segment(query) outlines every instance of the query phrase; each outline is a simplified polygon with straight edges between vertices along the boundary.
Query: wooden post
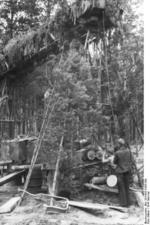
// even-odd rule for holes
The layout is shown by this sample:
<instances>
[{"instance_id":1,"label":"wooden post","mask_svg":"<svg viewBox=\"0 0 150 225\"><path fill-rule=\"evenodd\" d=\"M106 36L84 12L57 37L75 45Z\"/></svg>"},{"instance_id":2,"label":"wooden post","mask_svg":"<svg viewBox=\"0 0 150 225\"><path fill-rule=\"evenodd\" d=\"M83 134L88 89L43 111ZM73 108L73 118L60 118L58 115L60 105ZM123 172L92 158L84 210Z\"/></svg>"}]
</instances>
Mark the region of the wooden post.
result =
<instances>
[{"instance_id":1,"label":"wooden post","mask_svg":"<svg viewBox=\"0 0 150 225\"><path fill-rule=\"evenodd\" d=\"M61 139L60 143L59 148L57 159L55 171L54 176L52 188L52 192L49 187L49 194L53 195L54 197L56 190L57 181L59 170L59 165L61 157L61 154L63 150L63 146L64 136L62 136ZM51 198L50 203L51 206L53 202L53 198Z\"/></svg>"}]
</instances>

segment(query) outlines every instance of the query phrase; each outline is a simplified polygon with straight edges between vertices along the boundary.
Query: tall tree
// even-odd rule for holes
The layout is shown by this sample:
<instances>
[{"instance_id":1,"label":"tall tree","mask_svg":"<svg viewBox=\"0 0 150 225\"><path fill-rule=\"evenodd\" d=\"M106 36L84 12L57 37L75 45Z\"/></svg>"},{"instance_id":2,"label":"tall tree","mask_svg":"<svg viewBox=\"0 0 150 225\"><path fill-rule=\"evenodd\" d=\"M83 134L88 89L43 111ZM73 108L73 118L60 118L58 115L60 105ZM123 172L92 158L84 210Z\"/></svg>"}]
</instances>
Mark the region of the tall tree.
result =
<instances>
[{"instance_id":1,"label":"tall tree","mask_svg":"<svg viewBox=\"0 0 150 225\"><path fill-rule=\"evenodd\" d=\"M122 31L121 33L116 30L113 30L111 35L107 34L107 38L108 64L108 68L110 76L110 80L112 99L114 111L117 115L120 126L120 135L126 137L129 141L135 138L135 131L139 129L143 131L143 42L143 29L142 6L143 1L131 0L125 2L124 7L124 13L122 23ZM136 138L140 140L140 136L136 134ZM131 123L134 123L132 130L131 128ZM115 79L115 88L111 85L113 85ZM136 125L133 121L137 121Z\"/></svg>"},{"instance_id":2,"label":"tall tree","mask_svg":"<svg viewBox=\"0 0 150 225\"><path fill-rule=\"evenodd\" d=\"M38 21L38 18L40 14L40 8L38 7L37 0L26 1L22 0L23 1L17 0L0 0L0 8L1 12L0 17L0 28L3 32L5 35L5 39L9 40L10 39L15 35L19 33L27 30L30 28L32 28L37 25Z\"/></svg>"}]
</instances>

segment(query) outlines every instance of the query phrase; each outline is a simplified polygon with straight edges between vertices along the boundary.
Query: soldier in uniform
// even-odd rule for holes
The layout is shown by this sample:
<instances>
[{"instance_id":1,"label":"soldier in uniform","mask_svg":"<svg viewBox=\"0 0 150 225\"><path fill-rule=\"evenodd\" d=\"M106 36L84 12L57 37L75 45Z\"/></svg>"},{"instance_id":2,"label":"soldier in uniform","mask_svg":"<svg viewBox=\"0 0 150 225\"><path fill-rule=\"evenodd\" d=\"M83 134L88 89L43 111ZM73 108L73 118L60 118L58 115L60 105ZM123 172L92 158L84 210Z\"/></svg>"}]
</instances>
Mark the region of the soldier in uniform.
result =
<instances>
[{"instance_id":1,"label":"soldier in uniform","mask_svg":"<svg viewBox=\"0 0 150 225\"><path fill-rule=\"evenodd\" d=\"M117 142L118 142L118 147L117 147L113 157L113 162L116 166L115 167L115 172L117 176L118 184L117 182L118 186L119 193L120 205L123 207L130 207L129 186L130 177L132 165L132 157L133 157L130 150L126 146L124 139L120 138ZM102 162L110 162L110 158L105 159L105 158L104 154L103 157Z\"/></svg>"}]
</instances>

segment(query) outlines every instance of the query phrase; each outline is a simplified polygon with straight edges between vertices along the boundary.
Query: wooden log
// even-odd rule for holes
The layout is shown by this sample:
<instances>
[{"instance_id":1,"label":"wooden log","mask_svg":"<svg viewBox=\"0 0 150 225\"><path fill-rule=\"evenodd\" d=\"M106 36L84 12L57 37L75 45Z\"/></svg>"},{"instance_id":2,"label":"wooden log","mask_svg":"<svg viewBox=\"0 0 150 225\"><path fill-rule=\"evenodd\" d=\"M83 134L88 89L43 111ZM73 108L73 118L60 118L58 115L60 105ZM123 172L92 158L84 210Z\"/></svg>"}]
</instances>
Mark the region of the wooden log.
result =
<instances>
[{"instance_id":1,"label":"wooden log","mask_svg":"<svg viewBox=\"0 0 150 225\"><path fill-rule=\"evenodd\" d=\"M68 202L70 206L73 206L79 208L83 208L87 209L98 210L102 211L110 209L118 210L122 212L127 212L127 209L123 207L115 206L111 205L107 205L96 203L81 202L75 201L71 201L69 200Z\"/></svg>"},{"instance_id":2,"label":"wooden log","mask_svg":"<svg viewBox=\"0 0 150 225\"><path fill-rule=\"evenodd\" d=\"M26 171L24 170L21 171L12 173L5 176L1 178L0 179L0 186L9 182L12 180L14 180L17 176L21 175Z\"/></svg>"},{"instance_id":3,"label":"wooden log","mask_svg":"<svg viewBox=\"0 0 150 225\"><path fill-rule=\"evenodd\" d=\"M114 193L118 194L118 189L116 188L110 188L105 185L100 185L98 186L93 184L85 183L84 186L88 187L90 189L95 189L100 191Z\"/></svg>"},{"instance_id":4,"label":"wooden log","mask_svg":"<svg viewBox=\"0 0 150 225\"><path fill-rule=\"evenodd\" d=\"M97 165L101 162L97 161L99 162L91 162L87 164L81 165L76 166L71 169L75 169L74 170L76 169L88 167L92 167L93 165Z\"/></svg>"},{"instance_id":5,"label":"wooden log","mask_svg":"<svg viewBox=\"0 0 150 225\"><path fill-rule=\"evenodd\" d=\"M102 151L97 151L96 153L96 157L99 161L100 160L102 159L102 153L103 155Z\"/></svg>"},{"instance_id":6,"label":"wooden log","mask_svg":"<svg viewBox=\"0 0 150 225\"><path fill-rule=\"evenodd\" d=\"M14 197L12 198L3 205L0 207L0 214L8 213L12 212L17 205L21 197Z\"/></svg>"},{"instance_id":7,"label":"wooden log","mask_svg":"<svg viewBox=\"0 0 150 225\"><path fill-rule=\"evenodd\" d=\"M109 208L108 206L97 204L99 203L93 203L83 202L73 201L69 200L69 205L72 206L82 208L90 209L101 210L105 210Z\"/></svg>"},{"instance_id":8,"label":"wooden log","mask_svg":"<svg viewBox=\"0 0 150 225\"><path fill-rule=\"evenodd\" d=\"M31 165L13 165L12 164L11 169L15 171L18 170L22 170L29 169ZM42 168L42 165L44 164L36 164L35 163L34 168Z\"/></svg>"},{"instance_id":9,"label":"wooden log","mask_svg":"<svg viewBox=\"0 0 150 225\"><path fill-rule=\"evenodd\" d=\"M106 184L106 176L102 176L104 177L93 177L91 181L92 184Z\"/></svg>"},{"instance_id":10,"label":"wooden log","mask_svg":"<svg viewBox=\"0 0 150 225\"><path fill-rule=\"evenodd\" d=\"M88 160L93 161L95 158L95 151L93 150L89 150L86 155Z\"/></svg>"},{"instance_id":11,"label":"wooden log","mask_svg":"<svg viewBox=\"0 0 150 225\"><path fill-rule=\"evenodd\" d=\"M106 182L109 188L110 187L115 187L117 183L117 176L115 175L109 175L106 180Z\"/></svg>"},{"instance_id":12,"label":"wooden log","mask_svg":"<svg viewBox=\"0 0 150 225\"><path fill-rule=\"evenodd\" d=\"M7 165L12 164L12 160L7 160L5 161L0 161L0 166L4 166Z\"/></svg>"}]
</instances>

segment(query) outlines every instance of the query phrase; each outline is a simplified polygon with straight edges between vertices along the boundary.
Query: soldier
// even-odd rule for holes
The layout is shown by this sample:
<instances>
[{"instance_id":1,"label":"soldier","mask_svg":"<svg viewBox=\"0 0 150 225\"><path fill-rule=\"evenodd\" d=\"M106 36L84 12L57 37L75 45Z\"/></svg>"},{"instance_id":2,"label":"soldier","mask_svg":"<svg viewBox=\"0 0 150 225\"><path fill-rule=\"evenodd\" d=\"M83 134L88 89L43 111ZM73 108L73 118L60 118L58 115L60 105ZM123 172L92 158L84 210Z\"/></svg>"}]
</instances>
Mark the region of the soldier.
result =
<instances>
[{"instance_id":1,"label":"soldier","mask_svg":"<svg viewBox=\"0 0 150 225\"><path fill-rule=\"evenodd\" d=\"M122 207L128 207L130 206L129 187L129 183L131 171L132 165L132 156L131 152L126 146L124 139L120 138L117 142L118 142L118 147L114 153L113 163L116 165L115 171L117 176L118 188L119 192L120 204ZM105 159L105 158L104 154L103 157L102 162L110 162L110 158Z\"/></svg>"}]
</instances>

